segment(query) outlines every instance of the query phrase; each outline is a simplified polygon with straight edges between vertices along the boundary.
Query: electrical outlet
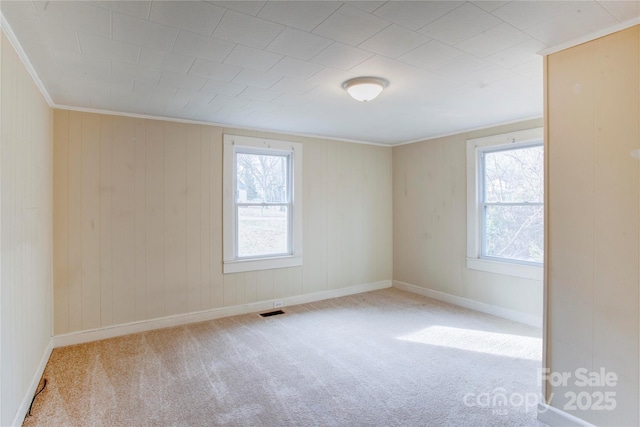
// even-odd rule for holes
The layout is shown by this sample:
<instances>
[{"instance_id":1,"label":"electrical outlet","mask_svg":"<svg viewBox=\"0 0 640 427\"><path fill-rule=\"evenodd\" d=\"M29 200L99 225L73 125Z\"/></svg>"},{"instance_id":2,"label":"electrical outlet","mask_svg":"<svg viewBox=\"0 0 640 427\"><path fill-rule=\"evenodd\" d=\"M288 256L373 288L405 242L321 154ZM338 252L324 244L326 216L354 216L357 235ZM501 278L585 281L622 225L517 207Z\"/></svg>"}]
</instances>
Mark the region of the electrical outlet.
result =
<instances>
[{"instance_id":1,"label":"electrical outlet","mask_svg":"<svg viewBox=\"0 0 640 427\"><path fill-rule=\"evenodd\" d=\"M284 305L283 301L274 301L273 304L273 308L280 308L284 306Z\"/></svg>"}]
</instances>

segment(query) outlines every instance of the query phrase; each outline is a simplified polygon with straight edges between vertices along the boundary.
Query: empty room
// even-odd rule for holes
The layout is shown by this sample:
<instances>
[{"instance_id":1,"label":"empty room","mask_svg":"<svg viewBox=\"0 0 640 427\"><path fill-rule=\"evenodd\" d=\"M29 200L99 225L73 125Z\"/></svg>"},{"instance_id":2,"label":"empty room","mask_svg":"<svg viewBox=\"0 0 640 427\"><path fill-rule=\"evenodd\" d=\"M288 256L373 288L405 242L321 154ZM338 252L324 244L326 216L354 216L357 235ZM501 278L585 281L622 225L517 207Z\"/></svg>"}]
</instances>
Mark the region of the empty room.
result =
<instances>
[{"instance_id":1,"label":"empty room","mask_svg":"<svg viewBox=\"0 0 640 427\"><path fill-rule=\"evenodd\" d=\"M189 1L2 0L0 43L0 425L5 426L392 426L640 426L640 1L625 1Z\"/></svg>"}]
</instances>

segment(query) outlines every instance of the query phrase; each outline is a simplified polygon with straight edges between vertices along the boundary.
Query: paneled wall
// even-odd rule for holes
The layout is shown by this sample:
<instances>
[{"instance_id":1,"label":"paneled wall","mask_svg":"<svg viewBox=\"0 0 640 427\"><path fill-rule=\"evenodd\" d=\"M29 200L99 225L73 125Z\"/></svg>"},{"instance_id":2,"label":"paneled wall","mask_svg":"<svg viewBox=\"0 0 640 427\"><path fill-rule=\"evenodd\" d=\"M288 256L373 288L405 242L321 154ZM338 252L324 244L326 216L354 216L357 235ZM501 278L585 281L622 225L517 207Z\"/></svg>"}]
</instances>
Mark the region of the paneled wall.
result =
<instances>
[{"instance_id":1,"label":"paneled wall","mask_svg":"<svg viewBox=\"0 0 640 427\"><path fill-rule=\"evenodd\" d=\"M400 146L393 148L393 187L394 225L393 229L394 253L394 280L429 289L536 316L542 316L542 281L514 277L466 268L467 245L466 232L467 225L466 210L467 193L466 178L466 140L543 126L541 120L531 120L515 124L476 131Z\"/></svg>"},{"instance_id":2,"label":"paneled wall","mask_svg":"<svg viewBox=\"0 0 640 427\"><path fill-rule=\"evenodd\" d=\"M550 386L547 390L547 399L553 394L551 405L597 425L639 425L639 400L640 326L639 322L640 216L640 161L631 156L631 151L640 148L640 26L631 28L551 55L547 59L547 92L548 246L547 368L555 372L569 372L573 377L564 385ZM615 392L615 410L572 410L568 398L585 391L588 395L606 392ZM618 375L618 384L614 387L587 387L576 384L575 370L580 368L598 372L601 367Z\"/></svg>"},{"instance_id":3,"label":"paneled wall","mask_svg":"<svg viewBox=\"0 0 640 427\"><path fill-rule=\"evenodd\" d=\"M391 148L229 129L217 127L54 110L54 179L55 193L54 216L54 318L55 335L174 315L341 288L391 279L392 267ZM299 141L304 144L304 263L304 267L222 275L222 133Z\"/></svg>"},{"instance_id":4,"label":"paneled wall","mask_svg":"<svg viewBox=\"0 0 640 427\"><path fill-rule=\"evenodd\" d=\"M51 317L52 199L52 158L51 111L6 36L0 32L1 45L0 64L0 304L0 425L11 425L47 351L52 331Z\"/></svg>"}]
</instances>

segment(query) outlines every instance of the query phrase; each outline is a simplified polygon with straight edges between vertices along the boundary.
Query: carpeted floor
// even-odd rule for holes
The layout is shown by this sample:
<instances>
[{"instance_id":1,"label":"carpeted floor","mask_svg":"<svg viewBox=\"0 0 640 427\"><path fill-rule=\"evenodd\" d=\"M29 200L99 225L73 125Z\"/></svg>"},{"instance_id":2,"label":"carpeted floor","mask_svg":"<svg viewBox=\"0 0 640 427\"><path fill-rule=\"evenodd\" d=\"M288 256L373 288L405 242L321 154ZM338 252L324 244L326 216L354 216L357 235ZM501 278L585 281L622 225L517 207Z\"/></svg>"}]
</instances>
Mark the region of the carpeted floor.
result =
<instances>
[{"instance_id":1,"label":"carpeted floor","mask_svg":"<svg viewBox=\"0 0 640 427\"><path fill-rule=\"evenodd\" d=\"M384 290L285 308L285 315L263 318L254 313L184 326L142 333L54 350L44 373L48 387L36 398L31 415L23 425L130 426L235 425L268 426L542 426L536 419L537 371L541 363L541 342L539 329L464 309L394 289Z\"/></svg>"}]
</instances>

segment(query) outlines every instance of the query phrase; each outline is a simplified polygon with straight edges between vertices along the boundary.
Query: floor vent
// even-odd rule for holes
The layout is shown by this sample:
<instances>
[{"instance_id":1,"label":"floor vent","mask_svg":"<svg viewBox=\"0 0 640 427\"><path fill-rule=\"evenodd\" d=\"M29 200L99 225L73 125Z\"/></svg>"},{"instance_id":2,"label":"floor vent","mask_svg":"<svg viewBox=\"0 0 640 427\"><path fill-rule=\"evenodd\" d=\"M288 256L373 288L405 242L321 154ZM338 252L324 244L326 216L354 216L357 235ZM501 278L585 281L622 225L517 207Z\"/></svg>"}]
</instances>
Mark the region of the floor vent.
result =
<instances>
[{"instance_id":1,"label":"floor vent","mask_svg":"<svg viewBox=\"0 0 640 427\"><path fill-rule=\"evenodd\" d=\"M261 313L260 316L264 317L268 317L278 315L285 314L285 312L281 310L278 310L274 311L265 313Z\"/></svg>"}]
</instances>

